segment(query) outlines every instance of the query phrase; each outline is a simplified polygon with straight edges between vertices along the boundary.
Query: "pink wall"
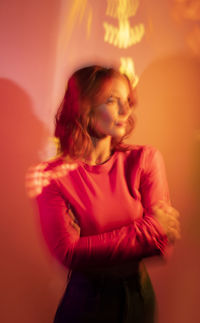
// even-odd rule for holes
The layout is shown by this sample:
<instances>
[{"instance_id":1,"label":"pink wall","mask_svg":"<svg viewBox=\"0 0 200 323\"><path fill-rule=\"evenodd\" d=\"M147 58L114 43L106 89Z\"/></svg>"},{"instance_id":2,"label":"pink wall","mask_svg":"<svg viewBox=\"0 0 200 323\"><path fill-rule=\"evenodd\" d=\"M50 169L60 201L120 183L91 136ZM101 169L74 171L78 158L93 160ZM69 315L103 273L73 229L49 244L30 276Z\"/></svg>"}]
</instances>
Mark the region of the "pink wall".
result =
<instances>
[{"instance_id":1,"label":"pink wall","mask_svg":"<svg viewBox=\"0 0 200 323\"><path fill-rule=\"evenodd\" d=\"M117 26L117 22L114 18L105 16L107 1L87 0L81 21L79 14L74 14L74 23L69 25L72 5L77 1L52 1L0 0L0 18L1 70L0 91L2 116L1 121L2 152L1 165L1 216L0 220L1 240L1 273L0 277L1 293L0 321L7 323L13 322L46 323L51 322L57 305L65 287L66 271L52 259L42 239L35 213L25 193L24 180L27 168L49 154L45 147L48 137L52 134L54 114L64 89L66 80L73 70L80 65L97 61L118 64L121 56L132 57L134 61L137 75L141 78L138 87L139 104L137 110L137 128L129 141L133 143L156 145L164 155L173 205L179 209L182 215L182 240L178 242L170 259L166 265L147 263L157 294L159 309L159 323L175 323L199 322L198 300L200 260L198 254L200 241L198 196L200 191L199 182L200 175L199 162L199 134L200 114L199 110L200 54L198 27L199 20L198 7L189 14L183 2L177 7L178 1L141 0L135 17L130 18L131 26L142 22L145 27L145 34L140 43L126 49L120 49L104 42L104 31L102 23L106 21Z\"/></svg>"},{"instance_id":2,"label":"pink wall","mask_svg":"<svg viewBox=\"0 0 200 323\"><path fill-rule=\"evenodd\" d=\"M28 1L22 0L12 1L6 0L0 2L0 15L1 73L0 77L1 119L0 131L2 140L1 157L1 214L0 221L1 251L0 298L0 322L24 322L37 323L50 322L58 301L63 284L62 271L51 259L41 243L41 237L38 229L37 220L25 193L25 174L29 166L39 161L39 153L44 142L49 134L48 126L52 99L52 92L56 62L56 48L59 20L60 5L59 1ZM46 125L40 121L46 120Z\"/></svg>"}]
</instances>

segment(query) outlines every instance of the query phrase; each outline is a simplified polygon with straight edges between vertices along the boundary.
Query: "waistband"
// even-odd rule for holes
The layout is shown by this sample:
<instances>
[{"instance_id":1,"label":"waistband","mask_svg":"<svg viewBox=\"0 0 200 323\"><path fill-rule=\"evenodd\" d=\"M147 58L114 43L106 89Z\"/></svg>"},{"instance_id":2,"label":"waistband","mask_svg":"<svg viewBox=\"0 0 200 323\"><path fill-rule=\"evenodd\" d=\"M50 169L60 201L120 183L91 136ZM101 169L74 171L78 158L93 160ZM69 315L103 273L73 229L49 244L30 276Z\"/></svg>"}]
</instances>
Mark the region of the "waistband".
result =
<instances>
[{"instance_id":1,"label":"waistband","mask_svg":"<svg viewBox=\"0 0 200 323\"><path fill-rule=\"evenodd\" d=\"M70 278L72 274L74 277L82 276L87 277L91 279L99 279L101 278L115 280L122 279L126 279L130 278L134 276L138 276L143 266L142 263L136 262L127 262L129 263L124 263L116 266L108 267L89 268L79 269L81 270L76 269L69 272L69 278Z\"/></svg>"}]
</instances>

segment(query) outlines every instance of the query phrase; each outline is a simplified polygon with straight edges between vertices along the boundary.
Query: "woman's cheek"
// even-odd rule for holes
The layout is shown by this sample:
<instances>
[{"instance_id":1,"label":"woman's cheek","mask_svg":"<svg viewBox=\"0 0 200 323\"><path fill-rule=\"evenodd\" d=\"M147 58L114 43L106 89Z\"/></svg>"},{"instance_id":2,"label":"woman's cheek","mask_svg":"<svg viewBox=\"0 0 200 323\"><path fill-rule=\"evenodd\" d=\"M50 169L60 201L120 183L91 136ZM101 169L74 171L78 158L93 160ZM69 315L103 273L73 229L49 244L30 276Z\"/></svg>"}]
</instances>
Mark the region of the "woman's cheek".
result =
<instances>
[{"instance_id":1,"label":"woman's cheek","mask_svg":"<svg viewBox=\"0 0 200 323\"><path fill-rule=\"evenodd\" d=\"M103 111L102 114L102 120L108 123L111 123L116 121L116 115L115 111L111 111L113 110L109 111Z\"/></svg>"}]
</instances>

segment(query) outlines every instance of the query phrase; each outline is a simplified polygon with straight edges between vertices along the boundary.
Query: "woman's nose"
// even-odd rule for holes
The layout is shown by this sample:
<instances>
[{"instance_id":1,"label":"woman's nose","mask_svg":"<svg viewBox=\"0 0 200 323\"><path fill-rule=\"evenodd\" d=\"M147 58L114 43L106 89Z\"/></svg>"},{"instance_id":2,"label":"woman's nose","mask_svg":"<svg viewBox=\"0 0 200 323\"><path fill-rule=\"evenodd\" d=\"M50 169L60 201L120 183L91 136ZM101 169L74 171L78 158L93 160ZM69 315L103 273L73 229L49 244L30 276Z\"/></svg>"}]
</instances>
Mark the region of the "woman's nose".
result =
<instances>
[{"instance_id":1,"label":"woman's nose","mask_svg":"<svg viewBox=\"0 0 200 323\"><path fill-rule=\"evenodd\" d=\"M130 113L130 107L128 102L124 102L123 104L123 102L119 102L119 114L126 115Z\"/></svg>"}]
</instances>

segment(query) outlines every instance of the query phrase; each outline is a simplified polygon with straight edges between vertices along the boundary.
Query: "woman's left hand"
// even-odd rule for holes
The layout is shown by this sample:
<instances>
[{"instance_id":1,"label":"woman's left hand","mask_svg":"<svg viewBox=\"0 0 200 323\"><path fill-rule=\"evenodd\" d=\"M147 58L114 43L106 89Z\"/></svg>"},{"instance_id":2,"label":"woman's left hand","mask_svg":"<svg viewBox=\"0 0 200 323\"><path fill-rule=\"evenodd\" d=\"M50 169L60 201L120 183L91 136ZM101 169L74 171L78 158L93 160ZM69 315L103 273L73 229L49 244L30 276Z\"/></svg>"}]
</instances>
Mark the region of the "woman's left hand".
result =
<instances>
[{"instance_id":1,"label":"woman's left hand","mask_svg":"<svg viewBox=\"0 0 200 323\"><path fill-rule=\"evenodd\" d=\"M158 221L162 227L168 238L169 242L174 243L178 238L179 240L181 236L180 223L179 219L180 215L178 211L173 207L166 202L164 201L159 201L159 203L152 207L152 211L153 215Z\"/></svg>"}]
</instances>

